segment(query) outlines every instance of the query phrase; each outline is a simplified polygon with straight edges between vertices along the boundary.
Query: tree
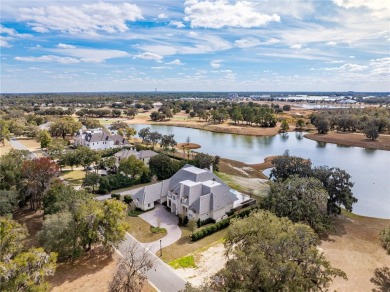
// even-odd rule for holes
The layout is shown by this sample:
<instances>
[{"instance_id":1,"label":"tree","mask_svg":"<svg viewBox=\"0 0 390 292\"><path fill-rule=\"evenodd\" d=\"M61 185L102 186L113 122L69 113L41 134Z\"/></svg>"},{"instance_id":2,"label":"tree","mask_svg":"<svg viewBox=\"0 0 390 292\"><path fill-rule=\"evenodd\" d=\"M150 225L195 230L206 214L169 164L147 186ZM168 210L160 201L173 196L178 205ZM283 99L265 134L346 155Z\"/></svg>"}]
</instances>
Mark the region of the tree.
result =
<instances>
[{"instance_id":1,"label":"tree","mask_svg":"<svg viewBox=\"0 0 390 292\"><path fill-rule=\"evenodd\" d=\"M56 137L61 136L64 140L67 134L72 135L79 130L82 126L82 125L79 121L75 121L72 117L64 117L54 121L50 126L49 132L52 136Z\"/></svg>"},{"instance_id":2,"label":"tree","mask_svg":"<svg viewBox=\"0 0 390 292\"><path fill-rule=\"evenodd\" d=\"M142 139L142 143L144 143L144 142L148 136L150 132L150 127L145 127L147 128L140 129L138 134L141 139Z\"/></svg>"},{"instance_id":3,"label":"tree","mask_svg":"<svg viewBox=\"0 0 390 292\"><path fill-rule=\"evenodd\" d=\"M0 189L7 190L13 189L20 185L20 183L22 176L22 166L24 162L27 158L29 154L29 150L17 150L13 149L5 155L0 156Z\"/></svg>"},{"instance_id":4,"label":"tree","mask_svg":"<svg viewBox=\"0 0 390 292\"><path fill-rule=\"evenodd\" d=\"M92 192L94 192L95 186L97 186L99 184L100 178L101 178L99 174L93 172L91 173L87 173L85 178L84 179L83 185L88 186L92 186Z\"/></svg>"},{"instance_id":5,"label":"tree","mask_svg":"<svg viewBox=\"0 0 390 292\"><path fill-rule=\"evenodd\" d=\"M101 232L103 239L103 244L107 245L109 244L117 247L119 243L123 240L128 226L125 220L127 207L125 203L117 200L110 199L105 201L102 208L103 210L103 216L101 221L99 224Z\"/></svg>"},{"instance_id":6,"label":"tree","mask_svg":"<svg viewBox=\"0 0 390 292\"><path fill-rule=\"evenodd\" d=\"M136 108L130 108L124 111L124 113L128 116L132 118L134 118L137 113L138 113Z\"/></svg>"},{"instance_id":7,"label":"tree","mask_svg":"<svg viewBox=\"0 0 390 292\"><path fill-rule=\"evenodd\" d=\"M380 240L382 245L390 256L390 226L388 226L380 231L379 234Z\"/></svg>"},{"instance_id":8,"label":"tree","mask_svg":"<svg viewBox=\"0 0 390 292\"><path fill-rule=\"evenodd\" d=\"M4 143L3 144L4 147L5 145L5 140L9 140L10 136L9 126L8 122L2 119L0 119L0 142Z\"/></svg>"},{"instance_id":9,"label":"tree","mask_svg":"<svg viewBox=\"0 0 390 292\"><path fill-rule=\"evenodd\" d=\"M328 119L324 118L321 118L317 119L313 122L312 122L317 129L318 133L321 134L327 134L329 130L330 124Z\"/></svg>"},{"instance_id":10,"label":"tree","mask_svg":"<svg viewBox=\"0 0 390 292\"><path fill-rule=\"evenodd\" d=\"M126 175L130 176L130 177L133 181L137 175L142 175L142 173L146 170L146 166L144 164L142 160L140 160L133 155L129 157L121 160L119 164L119 171L124 173Z\"/></svg>"},{"instance_id":11,"label":"tree","mask_svg":"<svg viewBox=\"0 0 390 292\"><path fill-rule=\"evenodd\" d=\"M296 123L296 126L297 130L302 130L302 129L305 125L305 123L303 119L298 119Z\"/></svg>"},{"instance_id":12,"label":"tree","mask_svg":"<svg viewBox=\"0 0 390 292\"><path fill-rule=\"evenodd\" d=\"M11 215L14 209L18 202L18 198L17 200L18 194L14 191L12 191L0 190L0 216L2 216Z\"/></svg>"},{"instance_id":13,"label":"tree","mask_svg":"<svg viewBox=\"0 0 390 292\"><path fill-rule=\"evenodd\" d=\"M23 247L23 240L27 234L25 227L12 220L0 217L0 291L48 291L48 283L44 281L46 276L53 275L56 265L56 253L46 254L42 248L32 248L26 251L22 251Z\"/></svg>"},{"instance_id":14,"label":"tree","mask_svg":"<svg viewBox=\"0 0 390 292\"><path fill-rule=\"evenodd\" d=\"M127 127L125 130L126 137L129 139L133 136L135 136L137 132L134 128L130 127Z\"/></svg>"},{"instance_id":15,"label":"tree","mask_svg":"<svg viewBox=\"0 0 390 292\"><path fill-rule=\"evenodd\" d=\"M290 111L291 107L290 105L283 105L282 109L284 110L282 111Z\"/></svg>"},{"instance_id":16,"label":"tree","mask_svg":"<svg viewBox=\"0 0 390 292\"><path fill-rule=\"evenodd\" d=\"M97 163L99 162L101 158L100 153L87 147L82 146L84 147L78 147L74 152L74 157L76 158L75 165L82 165L86 171L88 166L89 166L93 163Z\"/></svg>"},{"instance_id":17,"label":"tree","mask_svg":"<svg viewBox=\"0 0 390 292\"><path fill-rule=\"evenodd\" d=\"M363 131L365 135L368 139L375 140L379 137L379 135L378 126L373 123L369 123L364 127Z\"/></svg>"},{"instance_id":18,"label":"tree","mask_svg":"<svg viewBox=\"0 0 390 292\"><path fill-rule=\"evenodd\" d=\"M115 117L120 117L121 113L122 113L121 110L117 109L113 109L112 112L112 116Z\"/></svg>"},{"instance_id":19,"label":"tree","mask_svg":"<svg viewBox=\"0 0 390 292\"><path fill-rule=\"evenodd\" d=\"M152 132L150 132L148 136L148 140L152 143L153 150L155 146L160 140L161 140L162 136L163 135L156 131Z\"/></svg>"},{"instance_id":20,"label":"tree","mask_svg":"<svg viewBox=\"0 0 390 292\"><path fill-rule=\"evenodd\" d=\"M338 277L346 278L345 273L338 269L333 268L317 248L318 238L311 228L305 225L292 223L288 218L279 218L268 212L260 211L251 214L246 219L233 219L229 228L225 244L228 260L225 267L212 278L212 288L218 291L285 291L321 291L328 287L333 278Z\"/></svg>"},{"instance_id":21,"label":"tree","mask_svg":"<svg viewBox=\"0 0 390 292\"><path fill-rule=\"evenodd\" d=\"M169 134L171 135L163 135L161 138L161 142L160 144L163 149L167 151L169 148L170 147L174 148L177 144L177 143L174 138L174 134Z\"/></svg>"},{"instance_id":22,"label":"tree","mask_svg":"<svg viewBox=\"0 0 390 292\"><path fill-rule=\"evenodd\" d=\"M289 125L287 121L288 120L283 120L280 127L280 131L283 132L283 133L288 131L289 129Z\"/></svg>"},{"instance_id":23,"label":"tree","mask_svg":"<svg viewBox=\"0 0 390 292\"><path fill-rule=\"evenodd\" d=\"M347 211L352 212L352 205L358 201L353 195L352 190L354 183L350 182L351 177L346 171L339 168L330 168L326 166L321 166L313 169L312 176L320 180L324 188L328 194L328 203L327 210L328 214L335 214L337 215L341 213L341 206L343 206Z\"/></svg>"},{"instance_id":24,"label":"tree","mask_svg":"<svg viewBox=\"0 0 390 292\"><path fill-rule=\"evenodd\" d=\"M330 223L330 219L327 213L327 207L328 195L321 182L313 177L301 178L297 176L290 176L288 179L282 182L277 182L271 186L270 194L264 199L263 204L264 208L274 213L279 217L286 217L295 222L308 224L312 228L319 233L324 233L329 227Z\"/></svg>"},{"instance_id":25,"label":"tree","mask_svg":"<svg viewBox=\"0 0 390 292\"><path fill-rule=\"evenodd\" d=\"M197 153L194 158L193 161L193 162L196 167L204 169L205 168L209 169L211 165L213 165L214 160L213 156L207 154L201 153Z\"/></svg>"},{"instance_id":26,"label":"tree","mask_svg":"<svg viewBox=\"0 0 390 292\"><path fill-rule=\"evenodd\" d=\"M145 273L152 268L154 264L154 260L146 249L135 244L133 244L127 249L123 258L121 259L114 277L109 286L109 292L140 292L147 278Z\"/></svg>"},{"instance_id":27,"label":"tree","mask_svg":"<svg viewBox=\"0 0 390 292\"><path fill-rule=\"evenodd\" d=\"M191 235L195 232L198 226L197 224L197 220L196 219L192 219L188 221L187 226L191 231Z\"/></svg>"},{"instance_id":28,"label":"tree","mask_svg":"<svg viewBox=\"0 0 390 292\"><path fill-rule=\"evenodd\" d=\"M311 161L298 157L294 156L290 156L289 152L287 149L284 154L275 158L272 160L273 168L270 174L270 178L274 178L274 180L283 180L287 179L291 175L297 175L305 177L310 175L311 171L311 165L312 165Z\"/></svg>"},{"instance_id":29,"label":"tree","mask_svg":"<svg viewBox=\"0 0 390 292\"><path fill-rule=\"evenodd\" d=\"M40 142L40 147L43 148L47 148L51 142L52 140L52 139L48 131L44 130L43 130L39 132L37 136L37 141Z\"/></svg>"},{"instance_id":30,"label":"tree","mask_svg":"<svg viewBox=\"0 0 390 292\"><path fill-rule=\"evenodd\" d=\"M48 188L52 179L58 172L58 165L46 157L42 157L31 160L24 161L22 168L22 173L25 180L25 193L24 191L25 198L30 200L30 206L34 211L38 210L41 206L42 200L44 193Z\"/></svg>"},{"instance_id":31,"label":"tree","mask_svg":"<svg viewBox=\"0 0 390 292\"><path fill-rule=\"evenodd\" d=\"M91 129L98 128L102 127L102 126L99 120L90 118L83 118L85 117L79 119L79 120L87 129Z\"/></svg>"},{"instance_id":32,"label":"tree","mask_svg":"<svg viewBox=\"0 0 390 292\"><path fill-rule=\"evenodd\" d=\"M158 155L151 157L149 163L149 167L151 172L157 176L159 180L163 180L169 178L178 171L181 167L182 166L179 161L172 159L168 156L164 154L158 154Z\"/></svg>"}]
</instances>

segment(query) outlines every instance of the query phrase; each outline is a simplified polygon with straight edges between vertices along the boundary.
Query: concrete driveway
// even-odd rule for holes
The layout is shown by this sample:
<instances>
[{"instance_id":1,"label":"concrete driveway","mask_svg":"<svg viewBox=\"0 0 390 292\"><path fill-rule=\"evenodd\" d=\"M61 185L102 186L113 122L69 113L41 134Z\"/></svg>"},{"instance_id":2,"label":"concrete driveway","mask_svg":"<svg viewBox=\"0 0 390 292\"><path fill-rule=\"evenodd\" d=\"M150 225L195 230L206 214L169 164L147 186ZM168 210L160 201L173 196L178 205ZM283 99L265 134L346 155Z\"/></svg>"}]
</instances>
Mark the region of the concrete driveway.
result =
<instances>
[{"instance_id":1,"label":"concrete driveway","mask_svg":"<svg viewBox=\"0 0 390 292\"><path fill-rule=\"evenodd\" d=\"M161 243L162 247L168 246L180 239L181 235L181 230L178 226L178 217L172 213L166 210L164 206L160 205L156 205L155 209L154 209L138 216L153 226L157 227L160 220L160 227L167 229L167 235L161 239ZM160 248L160 240L148 243L144 243L145 247L149 249L152 253L156 253Z\"/></svg>"}]
</instances>

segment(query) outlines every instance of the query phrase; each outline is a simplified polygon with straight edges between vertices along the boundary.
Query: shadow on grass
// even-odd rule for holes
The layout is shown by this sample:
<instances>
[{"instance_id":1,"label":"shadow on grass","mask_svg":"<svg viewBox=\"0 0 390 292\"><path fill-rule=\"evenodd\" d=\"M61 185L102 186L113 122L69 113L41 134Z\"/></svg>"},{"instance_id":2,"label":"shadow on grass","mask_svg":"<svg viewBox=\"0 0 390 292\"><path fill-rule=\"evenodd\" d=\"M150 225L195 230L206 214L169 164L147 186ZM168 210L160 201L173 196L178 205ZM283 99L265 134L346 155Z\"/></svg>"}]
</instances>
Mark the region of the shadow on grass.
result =
<instances>
[{"instance_id":1,"label":"shadow on grass","mask_svg":"<svg viewBox=\"0 0 390 292\"><path fill-rule=\"evenodd\" d=\"M329 241L334 242L335 240L330 238L330 236L336 236L340 237L345 235L346 233L345 223L346 224L350 223L346 221L349 220L345 217L343 216L339 216L331 219L332 221L332 225L330 229L327 233L320 236L320 239L324 241Z\"/></svg>"},{"instance_id":2,"label":"shadow on grass","mask_svg":"<svg viewBox=\"0 0 390 292\"><path fill-rule=\"evenodd\" d=\"M37 238L37 233L42 229L43 215L43 211L32 211L29 207L25 207L27 208L17 209L14 213L14 219L21 224L25 225L28 231L28 235L25 240L25 244L26 248L35 247L39 247L40 245Z\"/></svg>"},{"instance_id":3,"label":"shadow on grass","mask_svg":"<svg viewBox=\"0 0 390 292\"><path fill-rule=\"evenodd\" d=\"M106 249L102 247L97 247L83 255L82 257L73 262L61 263L57 265L56 271L54 275L48 279L50 283L53 287L59 286L66 282L72 282L87 275L93 274L107 267L110 263L114 261L113 253Z\"/></svg>"},{"instance_id":4,"label":"shadow on grass","mask_svg":"<svg viewBox=\"0 0 390 292\"><path fill-rule=\"evenodd\" d=\"M388 267L384 267L380 268L376 268L374 272L374 276L369 280L373 283L378 287L371 290L374 292L381 292L390 291L390 268Z\"/></svg>"}]
</instances>

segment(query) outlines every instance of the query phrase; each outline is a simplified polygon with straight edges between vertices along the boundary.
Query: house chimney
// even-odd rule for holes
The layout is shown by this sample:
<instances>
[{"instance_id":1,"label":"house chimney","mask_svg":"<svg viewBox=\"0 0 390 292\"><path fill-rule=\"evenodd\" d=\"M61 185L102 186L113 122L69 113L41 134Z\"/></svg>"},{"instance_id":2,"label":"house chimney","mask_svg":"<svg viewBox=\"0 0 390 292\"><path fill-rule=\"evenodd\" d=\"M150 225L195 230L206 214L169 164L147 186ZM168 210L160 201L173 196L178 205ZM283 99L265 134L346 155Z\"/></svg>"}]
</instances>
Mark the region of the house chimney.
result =
<instances>
[{"instance_id":1,"label":"house chimney","mask_svg":"<svg viewBox=\"0 0 390 292\"><path fill-rule=\"evenodd\" d=\"M210 164L210 172L213 173L213 166L214 165Z\"/></svg>"}]
</instances>

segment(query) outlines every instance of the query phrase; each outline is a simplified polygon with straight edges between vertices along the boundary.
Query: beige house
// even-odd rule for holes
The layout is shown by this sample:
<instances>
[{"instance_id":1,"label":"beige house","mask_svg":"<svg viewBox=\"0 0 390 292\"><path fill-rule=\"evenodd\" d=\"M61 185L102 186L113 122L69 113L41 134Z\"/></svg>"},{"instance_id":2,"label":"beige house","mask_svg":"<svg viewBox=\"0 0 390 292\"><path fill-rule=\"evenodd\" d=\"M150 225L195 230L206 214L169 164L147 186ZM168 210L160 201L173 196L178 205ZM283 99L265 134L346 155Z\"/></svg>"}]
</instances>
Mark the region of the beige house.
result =
<instances>
[{"instance_id":1,"label":"beige house","mask_svg":"<svg viewBox=\"0 0 390 292\"><path fill-rule=\"evenodd\" d=\"M151 150L145 150L137 151L133 149L122 149L122 150L114 154L118 166L120 161L127 158L131 156L135 156L138 159L143 161L146 166L148 166L151 157L158 155L159 154Z\"/></svg>"}]
</instances>

